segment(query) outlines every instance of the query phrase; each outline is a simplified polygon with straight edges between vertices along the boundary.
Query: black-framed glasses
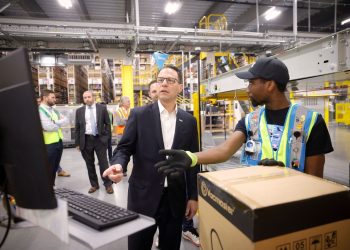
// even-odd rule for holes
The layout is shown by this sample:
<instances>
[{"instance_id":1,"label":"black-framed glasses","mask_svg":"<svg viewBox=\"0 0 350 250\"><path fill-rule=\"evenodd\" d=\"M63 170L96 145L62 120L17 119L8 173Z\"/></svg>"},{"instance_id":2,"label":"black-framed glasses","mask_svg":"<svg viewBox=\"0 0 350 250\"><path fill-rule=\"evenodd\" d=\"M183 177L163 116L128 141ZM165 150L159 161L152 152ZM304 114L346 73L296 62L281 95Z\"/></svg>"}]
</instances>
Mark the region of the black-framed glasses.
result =
<instances>
[{"instance_id":1,"label":"black-framed glasses","mask_svg":"<svg viewBox=\"0 0 350 250\"><path fill-rule=\"evenodd\" d=\"M158 83L163 83L165 79L167 83L170 84L174 84L179 81L175 78L170 77L164 78L166 77L157 77L157 79L156 79Z\"/></svg>"}]
</instances>

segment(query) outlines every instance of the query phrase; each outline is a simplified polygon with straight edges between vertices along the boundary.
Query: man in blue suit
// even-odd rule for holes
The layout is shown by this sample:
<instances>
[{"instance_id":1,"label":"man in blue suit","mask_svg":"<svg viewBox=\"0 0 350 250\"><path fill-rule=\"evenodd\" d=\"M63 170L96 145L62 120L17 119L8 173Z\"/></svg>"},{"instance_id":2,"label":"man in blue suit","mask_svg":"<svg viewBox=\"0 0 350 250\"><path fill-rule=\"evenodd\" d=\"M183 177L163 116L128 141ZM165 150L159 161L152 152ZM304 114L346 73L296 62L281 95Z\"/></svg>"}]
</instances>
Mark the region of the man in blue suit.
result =
<instances>
[{"instance_id":1,"label":"man in blue suit","mask_svg":"<svg viewBox=\"0 0 350 250\"><path fill-rule=\"evenodd\" d=\"M179 175L170 175L166 177L158 173L153 165L159 161L166 159L158 153L160 149L179 149L192 151L198 149L198 137L196 120L193 116L178 108L176 102L177 95L183 90L181 71L173 66L167 65L159 73L157 79L159 86L159 100L152 104L135 109L131 112L122 138L111 161L112 166L104 172L104 176L116 183L123 178L122 170L128 163L133 155L133 169L129 181L128 202L127 209L155 218L156 225L130 236L128 240L129 250L152 249L153 238L157 225L159 229L159 248L168 250L180 248L183 216L189 219L193 217L197 210L197 174L199 170L198 165Z\"/></svg>"}]
</instances>

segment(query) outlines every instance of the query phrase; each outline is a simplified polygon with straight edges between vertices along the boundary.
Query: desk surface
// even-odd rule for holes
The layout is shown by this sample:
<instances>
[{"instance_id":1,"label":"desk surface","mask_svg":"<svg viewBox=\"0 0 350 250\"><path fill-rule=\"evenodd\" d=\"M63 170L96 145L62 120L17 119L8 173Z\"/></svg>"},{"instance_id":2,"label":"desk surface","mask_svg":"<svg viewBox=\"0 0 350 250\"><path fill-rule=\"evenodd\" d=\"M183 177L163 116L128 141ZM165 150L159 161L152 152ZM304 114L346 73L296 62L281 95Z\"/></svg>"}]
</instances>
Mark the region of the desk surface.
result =
<instances>
[{"instance_id":1,"label":"desk surface","mask_svg":"<svg viewBox=\"0 0 350 250\"><path fill-rule=\"evenodd\" d=\"M151 226L155 223L154 219L140 214L140 217L136 219L111 228L107 229L103 231L98 231L81 223L70 218L69 221L69 232L70 236L83 244L88 246L93 249L102 247L129 235Z\"/></svg>"}]
</instances>

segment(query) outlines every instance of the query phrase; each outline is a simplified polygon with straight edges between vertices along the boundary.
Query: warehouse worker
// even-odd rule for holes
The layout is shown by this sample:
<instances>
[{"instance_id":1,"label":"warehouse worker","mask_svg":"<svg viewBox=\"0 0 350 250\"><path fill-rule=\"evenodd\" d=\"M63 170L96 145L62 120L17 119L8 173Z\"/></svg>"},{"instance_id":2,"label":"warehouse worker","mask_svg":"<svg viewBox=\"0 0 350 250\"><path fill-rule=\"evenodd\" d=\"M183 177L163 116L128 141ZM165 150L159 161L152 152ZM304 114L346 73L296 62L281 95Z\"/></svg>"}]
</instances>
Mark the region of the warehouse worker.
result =
<instances>
[{"instance_id":1,"label":"warehouse worker","mask_svg":"<svg viewBox=\"0 0 350 250\"><path fill-rule=\"evenodd\" d=\"M121 96L119 107L116 113L116 117L115 122L117 126L116 132L117 136L117 141L119 142L124 132L125 126L129 116L130 110L130 98L126 96ZM127 175L127 166L124 167L123 172L124 177L128 176Z\"/></svg>"},{"instance_id":2,"label":"warehouse worker","mask_svg":"<svg viewBox=\"0 0 350 250\"><path fill-rule=\"evenodd\" d=\"M63 137L61 127L67 125L69 122L67 118L60 113L52 107L55 105L56 99L54 92L50 90L43 90L41 94L41 98L42 100L39 106L39 110L40 118L43 130L44 140L47 150L49 163L52 169L51 180L51 184L54 185L56 173L59 167L60 162L63 151L63 145L62 141Z\"/></svg>"},{"instance_id":3,"label":"warehouse worker","mask_svg":"<svg viewBox=\"0 0 350 250\"><path fill-rule=\"evenodd\" d=\"M159 85L156 80L152 80L149 84L149 90L148 94L152 101L153 102L157 102L158 100L158 93Z\"/></svg>"},{"instance_id":4,"label":"warehouse worker","mask_svg":"<svg viewBox=\"0 0 350 250\"><path fill-rule=\"evenodd\" d=\"M195 153L171 150L160 152L169 156L168 160L155 164L159 171L168 174L196 164L212 164L226 161L244 144L242 151L241 163L248 165L282 165L322 178L325 160L325 154L333 151L329 133L321 115L298 104L291 104L284 93L289 79L289 73L285 64L277 58L270 57L260 59L246 72L236 73L236 77L249 80L247 92L253 106L258 108L239 121L232 136L220 145L211 149L201 152Z\"/></svg>"},{"instance_id":5,"label":"warehouse worker","mask_svg":"<svg viewBox=\"0 0 350 250\"><path fill-rule=\"evenodd\" d=\"M70 173L64 170L63 169L59 164L57 171L57 176L62 177L70 177ZM40 96L39 95L36 99L38 107L39 105L40 107L40 105L42 101L42 97Z\"/></svg>"},{"instance_id":6,"label":"warehouse worker","mask_svg":"<svg viewBox=\"0 0 350 250\"><path fill-rule=\"evenodd\" d=\"M104 172L104 176L109 178L114 182L119 182L123 179L122 171L123 167L128 164L131 156L133 157L133 169L129 179L128 200L127 209L155 218L156 224L128 237L128 250L151 249L157 225L159 228L159 241L161 249L172 250L180 249L182 225L184 214L188 220L193 217L197 210L197 174L199 170L198 166L187 170L184 174L174 177L166 177L158 173L154 167L155 163L165 158L158 154L159 149L180 149L198 151L198 137L196 121L194 117L177 106L176 101L178 95L183 89L181 71L174 66L168 65L159 71L157 79L159 86L159 100L152 104L136 108L132 110L122 138L118 145L112 160L113 165Z\"/></svg>"},{"instance_id":7,"label":"warehouse worker","mask_svg":"<svg viewBox=\"0 0 350 250\"><path fill-rule=\"evenodd\" d=\"M117 139L121 140L120 139L123 134L125 127L127 121L129 116L130 110L130 98L126 96L122 96L120 100L120 102L118 110L116 112L117 135L121 136Z\"/></svg>"}]
</instances>

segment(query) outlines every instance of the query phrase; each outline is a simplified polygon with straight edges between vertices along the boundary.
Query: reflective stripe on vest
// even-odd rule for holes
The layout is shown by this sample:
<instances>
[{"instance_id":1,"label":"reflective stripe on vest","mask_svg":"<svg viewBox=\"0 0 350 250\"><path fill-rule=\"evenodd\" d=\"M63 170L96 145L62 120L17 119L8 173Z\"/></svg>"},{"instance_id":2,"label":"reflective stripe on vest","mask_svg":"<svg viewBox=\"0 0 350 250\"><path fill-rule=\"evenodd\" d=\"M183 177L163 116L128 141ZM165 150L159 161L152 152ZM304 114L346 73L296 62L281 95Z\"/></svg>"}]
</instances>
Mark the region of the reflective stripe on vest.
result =
<instances>
[{"instance_id":1,"label":"reflective stripe on vest","mask_svg":"<svg viewBox=\"0 0 350 250\"><path fill-rule=\"evenodd\" d=\"M43 131L44 140L45 144L50 144L59 142L60 138L62 141L63 137L63 136L61 128L60 128L56 131ZM41 106L39 107L39 111L46 115L49 118L54 121L57 121L59 118L59 112L54 109L52 110L55 111L50 113L46 108L45 108Z\"/></svg>"},{"instance_id":2,"label":"reflective stripe on vest","mask_svg":"<svg viewBox=\"0 0 350 250\"><path fill-rule=\"evenodd\" d=\"M128 118L129 114L127 111L124 110L126 109L120 108L117 111L117 112L119 115L119 117L123 119ZM117 135L122 135L124 131L125 127L125 125L117 125Z\"/></svg>"},{"instance_id":3,"label":"reflective stripe on vest","mask_svg":"<svg viewBox=\"0 0 350 250\"><path fill-rule=\"evenodd\" d=\"M292 167L304 173L306 144L317 117L318 113L309 110L298 104L293 104L289 109L285 121L283 131L277 150L278 151L274 151L271 144L271 140L268 132L265 111L263 107L247 115L245 119L245 123L247 131L247 138L254 141L256 145L256 153L253 155L249 155L245 152L243 146L241 161L242 164L252 165L256 165L259 160L267 158L272 158L278 161L282 161L287 167ZM252 136L248 136L248 131L252 131Z\"/></svg>"}]
</instances>

